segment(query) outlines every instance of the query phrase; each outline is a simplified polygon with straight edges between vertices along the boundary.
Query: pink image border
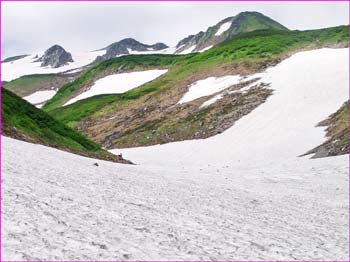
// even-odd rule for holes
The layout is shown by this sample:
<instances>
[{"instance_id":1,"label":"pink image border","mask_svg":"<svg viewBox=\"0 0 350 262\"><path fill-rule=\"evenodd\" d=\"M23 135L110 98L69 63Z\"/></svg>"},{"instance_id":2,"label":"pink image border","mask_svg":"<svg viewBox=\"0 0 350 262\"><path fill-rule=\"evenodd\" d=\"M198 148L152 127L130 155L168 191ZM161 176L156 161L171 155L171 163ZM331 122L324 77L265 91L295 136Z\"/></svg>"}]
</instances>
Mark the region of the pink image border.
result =
<instances>
[{"instance_id":1,"label":"pink image border","mask_svg":"<svg viewBox=\"0 0 350 262\"><path fill-rule=\"evenodd\" d=\"M2 53L2 2L102 2L100 3L107 2L242 2L240 3L249 2L325 2L348 2L348 12L349 16L348 27L349 37L350 35L350 0L277 0L270 0L266 1L262 0L245 0L241 1L229 0L104 0L100 1L96 0L23 0L0 0L0 45L0 55L1 61L3 60ZM2 161L3 157L2 152L2 110L0 110L0 168L0 234L0 262L22 262L26 261L33 262L41 261L50 262L94 262L92 261L101 262L116 262L123 261L142 262L140 261L149 262L181 262L185 261L194 262L212 262L212 260L183 260L179 259L173 260L93 260L95 259L87 260L44 260L3 260L2 257L2 205L3 198L2 181ZM268 260L214 260L220 262L264 262L268 261L275 262L345 262L350 262L350 209L348 209L348 260ZM348 208L350 208L350 168L348 171ZM2 64L0 61L0 83L2 83ZM348 83L350 84L350 53L349 53L349 66ZM0 103L2 106L2 86L1 84L0 95ZM348 139L350 139L350 127L348 127ZM348 47L350 50L350 36L348 39ZM350 155L348 155L348 166L350 166ZM350 124L350 114L348 114L348 121ZM349 95L348 100L350 97L350 85L349 86Z\"/></svg>"}]
</instances>

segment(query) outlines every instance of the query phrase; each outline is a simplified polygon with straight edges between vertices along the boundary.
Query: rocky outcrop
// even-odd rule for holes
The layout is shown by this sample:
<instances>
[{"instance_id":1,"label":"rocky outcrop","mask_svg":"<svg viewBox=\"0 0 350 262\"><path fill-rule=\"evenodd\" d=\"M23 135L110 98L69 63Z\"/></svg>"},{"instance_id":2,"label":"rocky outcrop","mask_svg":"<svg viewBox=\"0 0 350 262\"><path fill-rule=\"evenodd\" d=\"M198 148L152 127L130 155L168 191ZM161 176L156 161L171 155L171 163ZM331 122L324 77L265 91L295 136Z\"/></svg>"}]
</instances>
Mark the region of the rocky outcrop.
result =
<instances>
[{"instance_id":1,"label":"rocky outcrop","mask_svg":"<svg viewBox=\"0 0 350 262\"><path fill-rule=\"evenodd\" d=\"M127 38L117 42L116 42L110 45L105 48L106 52L105 54L96 58L96 61L100 62L106 60L117 57L117 56L130 54L130 51L144 52L145 51L158 51L169 47L163 43L158 43L151 45L143 44L132 38Z\"/></svg>"},{"instance_id":2,"label":"rocky outcrop","mask_svg":"<svg viewBox=\"0 0 350 262\"><path fill-rule=\"evenodd\" d=\"M267 17L260 13L256 12L242 12L235 16L224 19L214 26L208 28L206 32L202 32L202 31L195 35L191 35L181 40L177 45L177 49L175 53L181 53L187 50L191 50L191 52L195 52L200 51L211 46L214 46L230 39L239 34L253 31L263 29L288 30L287 28L275 21L268 17Z\"/></svg>"},{"instance_id":3,"label":"rocky outcrop","mask_svg":"<svg viewBox=\"0 0 350 262\"><path fill-rule=\"evenodd\" d=\"M200 42L202 38L202 37L206 34L202 31L195 35L191 35L183 39L176 45L177 51L182 50L184 50L191 47L192 46L197 46Z\"/></svg>"},{"instance_id":4,"label":"rocky outcrop","mask_svg":"<svg viewBox=\"0 0 350 262\"><path fill-rule=\"evenodd\" d=\"M343 105L338 111L331 115L325 120L319 123L318 126L322 127L326 127L326 135L327 139L325 142L311 150L302 156L313 154L312 158L318 158L348 154L350 153L349 139L348 135L349 135L348 129L349 125L348 117L349 101L346 101Z\"/></svg>"},{"instance_id":5,"label":"rocky outcrop","mask_svg":"<svg viewBox=\"0 0 350 262\"><path fill-rule=\"evenodd\" d=\"M73 62L73 59L71 53L67 52L64 48L58 45L54 45L45 51L44 55L37 60L35 61L37 62L41 62L41 67L51 66L53 68L57 68L66 65L70 62Z\"/></svg>"}]
</instances>

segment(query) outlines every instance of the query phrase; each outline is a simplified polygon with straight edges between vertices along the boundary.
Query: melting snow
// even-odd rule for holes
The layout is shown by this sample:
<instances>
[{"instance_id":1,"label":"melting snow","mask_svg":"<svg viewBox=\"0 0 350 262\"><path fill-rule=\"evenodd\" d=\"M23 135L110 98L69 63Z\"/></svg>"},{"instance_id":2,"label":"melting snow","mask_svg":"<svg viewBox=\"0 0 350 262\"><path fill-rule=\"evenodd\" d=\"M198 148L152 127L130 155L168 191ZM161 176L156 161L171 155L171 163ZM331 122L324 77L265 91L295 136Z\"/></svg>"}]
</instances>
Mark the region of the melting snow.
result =
<instances>
[{"instance_id":1,"label":"melting snow","mask_svg":"<svg viewBox=\"0 0 350 262\"><path fill-rule=\"evenodd\" d=\"M182 97L178 103L180 104L189 102L201 97L211 95L224 89L232 86L239 83L242 78L241 76L237 75L227 75L229 76L217 77L209 77L205 79L197 81L189 87L189 89L186 94Z\"/></svg>"},{"instance_id":2,"label":"melting snow","mask_svg":"<svg viewBox=\"0 0 350 262\"><path fill-rule=\"evenodd\" d=\"M248 166L253 165L258 166L275 163L288 159L293 159L325 141L324 128L314 127L321 121L338 110L348 97L348 49L320 49L312 51L300 52L283 61L279 64L266 70L261 76L260 82L271 83L269 87L275 91L264 103L238 121L230 128L221 134L202 140L195 140L183 141L141 148L119 149L111 150L115 152L122 152L125 157L138 163L164 165L190 165L210 163L231 164ZM219 88L211 83L215 78L200 81L207 81L203 89L199 88L196 92L191 90L194 86L190 88L189 93L183 97L182 102L190 101L203 95L217 92Z\"/></svg>"},{"instance_id":3,"label":"melting snow","mask_svg":"<svg viewBox=\"0 0 350 262\"><path fill-rule=\"evenodd\" d=\"M221 25L217 32L216 31L215 36L219 36L220 35L229 29L232 23L232 21L228 21L230 22L227 22Z\"/></svg>"},{"instance_id":4,"label":"melting snow","mask_svg":"<svg viewBox=\"0 0 350 262\"><path fill-rule=\"evenodd\" d=\"M155 79L160 76L164 74L169 70L165 69L158 69L156 70L150 70L137 72L125 73L116 74L107 76L96 81L94 85L87 91L68 101L65 105L68 105L80 100L88 98L94 96L104 94L120 94L140 86Z\"/></svg>"},{"instance_id":5,"label":"melting snow","mask_svg":"<svg viewBox=\"0 0 350 262\"><path fill-rule=\"evenodd\" d=\"M215 103L217 101L223 98L223 94L221 93L213 97L206 101L200 106L201 108L206 107L210 105Z\"/></svg>"},{"instance_id":6,"label":"melting snow","mask_svg":"<svg viewBox=\"0 0 350 262\"><path fill-rule=\"evenodd\" d=\"M160 50L155 50L149 47L147 51L135 51L131 49L127 48L129 53L129 54L138 55L156 54L173 54L177 48L171 47Z\"/></svg>"},{"instance_id":7,"label":"melting snow","mask_svg":"<svg viewBox=\"0 0 350 262\"><path fill-rule=\"evenodd\" d=\"M196 47L196 45L194 45L186 49L179 53L179 54L184 55L185 54L189 54L193 52Z\"/></svg>"},{"instance_id":8,"label":"melting snow","mask_svg":"<svg viewBox=\"0 0 350 262\"><path fill-rule=\"evenodd\" d=\"M211 46L213 45L209 46L200 50L199 52L203 52L208 50L214 46Z\"/></svg>"},{"instance_id":9,"label":"melting snow","mask_svg":"<svg viewBox=\"0 0 350 262\"><path fill-rule=\"evenodd\" d=\"M34 105L35 105L39 108L41 108L45 102L52 98L55 94L56 94L57 90L45 90L43 91L38 91L28 96L23 97L23 99L24 99Z\"/></svg>"},{"instance_id":10,"label":"melting snow","mask_svg":"<svg viewBox=\"0 0 350 262\"><path fill-rule=\"evenodd\" d=\"M242 88L237 90L227 91L227 90L220 93L211 98L206 101L200 106L201 108L206 107L210 105L223 98L226 92L228 93L226 94L240 93L244 93L250 90L251 87L255 86L261 82L260 80L259 82L257 76L261 74L256 74L256 75L248 77L244 77L240 78L240 83L243 82L249 81L255 79L252 83Z\"/></svg>"}]
</instances>

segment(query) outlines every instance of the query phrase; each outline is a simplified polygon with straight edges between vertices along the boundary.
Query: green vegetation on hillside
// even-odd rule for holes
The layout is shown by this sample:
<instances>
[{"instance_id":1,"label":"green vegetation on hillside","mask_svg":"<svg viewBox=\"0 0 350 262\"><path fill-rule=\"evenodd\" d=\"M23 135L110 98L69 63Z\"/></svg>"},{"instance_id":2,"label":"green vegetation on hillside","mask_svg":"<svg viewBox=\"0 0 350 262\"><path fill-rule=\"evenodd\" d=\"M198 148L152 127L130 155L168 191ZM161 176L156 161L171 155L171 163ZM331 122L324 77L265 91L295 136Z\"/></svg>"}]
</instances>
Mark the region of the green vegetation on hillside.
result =
<instances>
[{"instance_id":1,"label":"green vegetation on hillside","mask_svg":"<svg viewBox=\"0 0 350 262\"><path fill-rule=\"evenodd\" d=\"M53 87L59 87L68 82L69 81L68 77L62 76L55 74L36 74L34 75L29 75L23 76L11 81L6 83L3 87L13 92L19 96L23 97L31 94L39 90L47 90Z\"/></svg>"},{"instance_id":2,"label":"green vegetation on hillside","mask_svg":"<svg viewBox=\"0 0 350 262\"><path fill-rule=\"evenodd\" d=\"M104 150L99 145L51 117L46 113L37 108L6 89L2 89L2 131L4 135L18 139L42 144L57 148L78 154L91 157L117 161L118 158Z\"/></svg>"},{"instance_id":3,"label":"green vegetation on hillside","mask_svg":"<svg viewBox=\"0 0 350 262\"><path fill-rule=\"evenodd\" d=\"M346 43L348 36L347 26L340 26L326 29L303 31L283 31L261 30L239 35L232 39L195 56L189 59L189 63L202 63L211 64L226 62L242 61L243 60L248 61L267 58L271 58L281 54L306 48L319 48L327 45L331 45L340 42Z\"/></svg>"},{"instance_id":4,"label":"green vegetation on hillside","mask_svg":"<svg viewBox=\"0 0 350 262\"><path fill-rule=\"evenodd\" d=\"M238 34L255 31L258 30L267 29L284 30L288 30L285 27L273 20L259 13L255 12L246 12L241 14L244 16L244 17L243 21L239 21L239 25L236 32L234 33ZM244 15L244 14L248 14L249 15Z\"/></svg>"},{"instance_id":5,"label":"green vegetation on hillside","mask_svg":"<svg viewBox=\"0 0 350 262\"><path fill-rule=\"evenodd\" d=\"M134 70L144 70L153 68L168 67L193 55L184 56L172 55L129 55L113 59L107 60L96 65L89 69L81 76L74 81L63 86L51 100L46 103L43 109L49 111L62 105L69 100L72 96L76 94L76 91L84 85L91 84L102 75L107 75L121 70L125 71ZM127 95L134 97L156 90L155 88L151 86L133 93L132 92Z\"/></svg>"},{"instance_id":6,"label":"green vegetation on hillside","mask_svg":"<svg viewBox=\"0 0 350 262\"><path fill-rule=\"evenodd\" d=\"M56 118L73 127L86 118L96 119L104 115L128 106L130 102L135 102L144 95L150 93L159 94L163 91L185 82L185 80L198 73L205 71L209 72L218 68L242 66L247 68L262 69L272 63L280 61L283 57L299 50L320 48L329 45L347 43L348 33L346 25L332 28L304 31L283 31L261 30L240 35L229 41L201 53L184 56L162 55L135 55L125 56L105 61L93 67L72 83L65 85L55 97L45 105L44 109ZM138 88L119 95L103 95L85 99L71 105L59 108L64 102L69 100L75 91L81 88L93 78L100 74L113 71L113 69L122 67L129 69L151 66L166 66L171 68L168 73L156 80L146 84Z\"/></svg>"}]
</instances>

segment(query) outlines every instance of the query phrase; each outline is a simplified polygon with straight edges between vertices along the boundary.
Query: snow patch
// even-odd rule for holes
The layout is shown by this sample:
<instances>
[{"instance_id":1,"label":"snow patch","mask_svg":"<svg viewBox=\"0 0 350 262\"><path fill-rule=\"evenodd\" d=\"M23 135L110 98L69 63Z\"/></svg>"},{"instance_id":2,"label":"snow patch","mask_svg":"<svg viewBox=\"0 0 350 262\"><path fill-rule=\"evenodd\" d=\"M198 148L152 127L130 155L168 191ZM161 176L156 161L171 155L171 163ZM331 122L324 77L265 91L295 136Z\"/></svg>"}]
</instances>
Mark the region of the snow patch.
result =
<instances>
[{"instance_id":1,"label":"snow patch","mask_svg":"<svg viewBox=\"0 0 350 262\"><path fill-rule=\"evenodd\" d=\"M125 73L116 74L107 76L96 81L94 85L87 91L79 95L65 103L64 106L71 104L80 100L88 98L94 96L104 94L118 94L123 93L140 86L155 79L164 74L169 70L166 69L158 69L154 70L150 70L137 72Z\"/></svg>"},{"instance_id":2,"label":"snow patch","mask_svg":"<svg viewBox=\"0 0 350 262\"><path fill-rule=\"evenodd\" d=\"M203 52L208 50L214 46L212 45L207 47L206 47L200 50L199 52Z\"/></svg>"},{"instance_id":3,"label":"snow patch","mask_svg":"<svg viewBox=\"0 0 350 262\"><path fill-rule=\"evenodd\" d=\"M208 96L218 92L229 87L239 83L241 78L241 76L237 75L227 75L229 76L217 77L209 77L205 79L197 81L190 86L189 85L189 89L185 94L179 101L178 104L185 103L192 101L196 99L204 96Z\"/></svg>"},{"instance_id":4,"label":"snow patch","mask_svg":"<svg viewBox=\"0 0 350 262\"><path fill-rule=\"evenodd\" d=\"M46 90L42 91L38 91L28 96L23 97L23 99L34 105L35 105L39 108L41 108L44 104L46 102L54 96L57 92L57 90Z\"/></svg>"},{"instance_id":5,"label":"snow patch","mask_svg":"<svg viewBox=\"0 0 350 262\"><path fill-rule=\"evenodd\" d=\"M227 22L221 25L217 32L216 31L215 36L219 36L220 35L229 29L232 23L232 21L228 21L230 22Z\"/></svg>"},{"instance_id":6,"label":"snow patch","mask_svg":"<svg viewBox=\"0 0 350 262\"><path fill-rule=\"evenodd\" d=\"M189 54L193 52L196 47L196 45L194 45L186 49L179 53L179 54L184 55L185 54Z\"/></svg>"},{"instance_id":7,"label":"snow patch","mask_svg":"<svg viewBox=\"0 0 350 262\"><path fill-rule=\"evenodd\" d=\"M256 74L256 75L245 77L240 78L240 83L249 81L253 79L255 79L255 81L254 81L248 85L242 88L237 90L227 91L227 90L211 98L203 103L200 107L201 108L207 107L208 106L223 98L225 95L225 93L229 94L238 93L245 93L249 91L253 86L255 86L261 82L255 77L259 74Z\"/></svg>"},{"instance_id":8,"label":"snow patch","mask_svg":"<svg viewBox=\"0 0 350 262\"><path fill-rule=\"evenodd\" d=\"M217 101L223 98L223 94L221 93L217 95L204 102L200 107L201 108L203 108L215 103Z\"/></svg>"},{"instance_id":9,"label":"snow patch","mask_svg":"<svg viewBox=\"0 0 350 262\"><path fill-rule=\"evenodd\" d=\"M174 54L174 53L176 49L177 48L171 47L160 50L155 50L149 47L147 51L137 51L127 48L129 54L136 55L140 55L157 54ZM122 55L121 55L119 56L124 56Z\"/></svg>"}]
</instances>

